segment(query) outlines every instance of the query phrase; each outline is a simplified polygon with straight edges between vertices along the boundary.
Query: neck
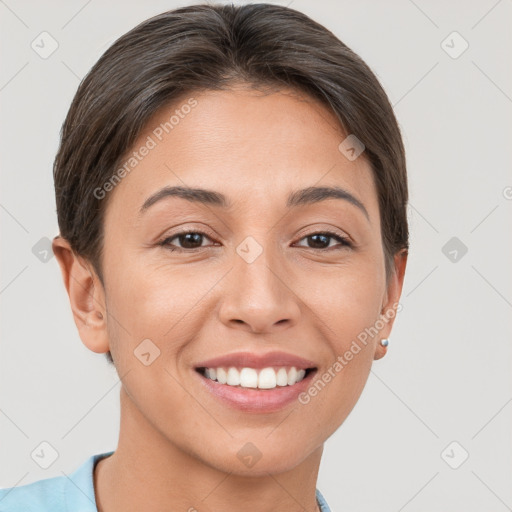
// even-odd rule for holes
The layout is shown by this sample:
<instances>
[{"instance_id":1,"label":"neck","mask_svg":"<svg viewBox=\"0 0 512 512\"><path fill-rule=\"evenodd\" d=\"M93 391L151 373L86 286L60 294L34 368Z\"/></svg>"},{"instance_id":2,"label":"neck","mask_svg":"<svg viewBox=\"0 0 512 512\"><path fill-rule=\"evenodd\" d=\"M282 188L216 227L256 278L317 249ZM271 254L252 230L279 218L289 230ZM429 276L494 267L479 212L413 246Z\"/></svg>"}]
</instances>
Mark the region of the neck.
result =
<instances>
[{"instance_id":1,"label":"neck","mask_svg":"<svg viewBox=\"0 0 512 512\"><path fill-rule=\"evenodd\" d=\"M129 510L143 510L147 512L166 510L180 510L190 512L210 512L229 509L250 512L297 512L301 511L318 512L315 493L318 473L323 446L319 447L292 469L276 474L269 472L256 476L248 476L220 469L183 450L150 425L126 394L121 387L121 420L119 442L114 454L97 462L94 472L94 483L98 512L119 512Z\"/></svg>"}]
</instances>

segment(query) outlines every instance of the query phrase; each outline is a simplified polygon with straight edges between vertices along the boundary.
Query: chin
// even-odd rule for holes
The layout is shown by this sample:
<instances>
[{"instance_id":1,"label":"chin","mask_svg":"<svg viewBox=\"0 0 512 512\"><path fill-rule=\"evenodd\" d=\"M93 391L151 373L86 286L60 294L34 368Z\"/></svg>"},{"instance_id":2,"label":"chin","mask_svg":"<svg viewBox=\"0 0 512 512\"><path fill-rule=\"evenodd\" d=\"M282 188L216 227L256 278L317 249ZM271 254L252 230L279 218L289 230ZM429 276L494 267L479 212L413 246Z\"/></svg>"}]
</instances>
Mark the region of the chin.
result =
<instances>
[{"instance_id":1,"label":"chin","mask_svg":"<svg viewBox=\"0 0 512 512\"><path fill-rule=\"evenodd\" d=\"M268 476L268 474L277 474L284 473L291 470L304 461L311 454L303 452L304 445L299 446L295 444L288 447L283 447L282 443L278 446L263 439L259 442L255 441L233 442L230 446L226 446L226 452L219 452L219 446L216 447L216 456L212 459L209 451L209 461L205 460L208 465L214 467L218 470L240 476L249 476L253 477ZM227 457L224 455L228 453Z\"/></svg>"}]
</instances>

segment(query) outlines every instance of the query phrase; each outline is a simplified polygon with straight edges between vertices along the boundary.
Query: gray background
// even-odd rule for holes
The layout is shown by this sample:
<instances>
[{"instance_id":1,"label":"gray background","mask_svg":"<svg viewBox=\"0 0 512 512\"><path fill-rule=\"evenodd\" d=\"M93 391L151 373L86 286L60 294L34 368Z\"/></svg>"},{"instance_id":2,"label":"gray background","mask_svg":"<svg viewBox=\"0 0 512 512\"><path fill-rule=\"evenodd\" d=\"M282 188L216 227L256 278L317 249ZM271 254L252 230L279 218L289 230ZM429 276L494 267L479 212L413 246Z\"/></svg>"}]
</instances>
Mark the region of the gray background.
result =
<instances>
[{"instance_id":1,"label":"gray background","mask_svg":"<svg viewBox=\"0 0 512 512\"><path fill-rule=\"evenodd\" d=\"M512 177L511 173L512 77L512 1L324 1L287 0L281 3L302 11L330 29L365 60L376 73L394 105L406 145L410 183L411 249L402 299L403 310L399 313L386 358L375 363L362 397L343 426L327 441L317 485L334 511L512 511L512 427L511 345ZM79 82L109 44L139 22L162 11L195 2L45 1L0 1L1 31L1 183L0 210L2 247L0 389L0 487L7 487L72 472L87 456L116 448L119 424L119 379L102 356L88 351L78 337L55 257L44 260L45 240L58 234L51 168L57 147L60 127ZM38 466L30 455L45 440L58 451L58 458L47 470ZM30 45L45 30L59 43L56 51L44 60ZM470 46L459 56L464 42L452 34L456 30ZM461 461L465 451L470 457L457 468Z\"/></svg>"}]
</instances>

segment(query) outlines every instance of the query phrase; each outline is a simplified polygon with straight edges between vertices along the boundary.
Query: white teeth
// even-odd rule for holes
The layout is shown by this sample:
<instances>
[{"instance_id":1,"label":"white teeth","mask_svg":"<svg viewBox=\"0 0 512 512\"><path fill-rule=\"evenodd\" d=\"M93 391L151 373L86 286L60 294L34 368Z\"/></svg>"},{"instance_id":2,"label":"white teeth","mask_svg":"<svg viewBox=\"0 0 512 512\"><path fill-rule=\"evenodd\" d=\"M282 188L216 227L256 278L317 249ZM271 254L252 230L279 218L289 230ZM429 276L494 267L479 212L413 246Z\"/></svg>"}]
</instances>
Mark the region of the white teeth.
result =
<instances>
[{"instance_id":1,"label":"white teeth","mask_svg":"<svg viewBox=\"0 0 512 512\"><path fill-rule=\"evenodd\" d=\"M209 378L213 380L217 379L216 378L216 370L212 368L208 368L206 369L205 370L205 375Z\"/></svg>"},{"instance_id":2,"label":"white teeth","mask_svg":"<svg viewBox=\"0 0 512 512\"><path fill-rule=\"evenodd\" d=\"M240 374L236 368L229 368L227 374L227 384L232 386L236 386L240 385Z\"/></svg>"},{"instance_id":3,"label":"white teeth","mask_svg":"<svg viewBox=\"0 0 512 512\"><path fill-rule=\"evenodd\" d=\"M288 376L285 368L280 368L277 373L276 376L276 382L277 386L286 386L288 383Z\"/></svg>"},{"instance_id":4,"label":"white teeth","mask_svg":"<svg viewBox=\"0 0 512 512\"><path fill-rule=\"evenodd\" d=\"M226 384L227 380L227 375L224 369L222 368L217 368L216 371L216 379L219 383L224 384Z\"/></svg>"},{"instance_id":5,"label":"white teeth","mask_svg":"<svg viewBox=\"0 0 512 512\"><path fill-rule=\"evenodd\" d=\"M297 371L295 367L292 367L288 373L288 385L291 385L297 382Z\"/></svg>"},{"instance_id":6,"label":"white teeth","mask_svg":"<svg viewBox=\"0 0 512 512\"><path fill-rule=\"evenodd\" d=\"M265 368L260 371L258 378L258 388L263 389L270 389L275 388L277 384L276 381L276 371L272 368Z\"/></svg>"},{"instance_id":7,"label":"white teeth","mask_svg":"<svg viewBox=\"0 0 512 512\"><path fill-rule=\"evenodd\" d=\"M306 371L303 369L298 370L294 367L287 368L281 367L277 371L272 367L263 368L258 372L255 368L243 367L240 371L234 367L224 368L221 367L217 368L206 368L204 373L206 377L212 380L216 380L220 383L232 386L240 386L246 388L273 389L279 386L293 385L299 382L304 378Z\"/></svg>"},{"instance_id":8,"label":"white teeth","mask_svg":"<svg viewBox=\"0 0 512 512\"><path fill-rule=\"evenodd\" d=\"M243 368L240 372L240 386L247 388L258 388L258 375L256 370L252 368Z\"/></svg>"}]
</instances>

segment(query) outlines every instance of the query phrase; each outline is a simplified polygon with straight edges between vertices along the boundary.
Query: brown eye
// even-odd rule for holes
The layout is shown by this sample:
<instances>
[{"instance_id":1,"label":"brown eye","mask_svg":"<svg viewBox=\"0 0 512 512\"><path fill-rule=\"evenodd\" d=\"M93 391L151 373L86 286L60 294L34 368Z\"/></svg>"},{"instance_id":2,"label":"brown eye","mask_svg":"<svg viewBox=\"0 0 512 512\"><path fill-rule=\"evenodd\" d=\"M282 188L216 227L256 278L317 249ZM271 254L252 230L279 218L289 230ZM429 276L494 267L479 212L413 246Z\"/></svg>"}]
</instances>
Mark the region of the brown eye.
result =
<instances>
[{"instance_id":1,"label":"brown eye","mask_svg":"<svg viewBox=\"0 0 512 512\"><path fill-rule=\"evenodd\" d=\"M329 232L319 232L306 236L301 240L307 240L308 244L307 248L322 250L336 248L336 243L334 246L330 246L332 240L335 240L339 242L337 248L352 247L352 245L347 238L335 233Z\"/></svg>"},{"instance_id":2,"label":"brown eye","mask_svg":"<svg viewBox=\"0 0 512 512\"><path fill-rule=\"evenodd\" d=\"M201 248L205 247L202 244L205 238L212 240L206 234L201 232L195 231L188 231L184 232L178 233L166 238L158 244L165 247L172 251L177 250L192 250ZM180 245L176 247L175 243L172 243L173 240L177 240Z\"/></svg>"}]
</instances>

